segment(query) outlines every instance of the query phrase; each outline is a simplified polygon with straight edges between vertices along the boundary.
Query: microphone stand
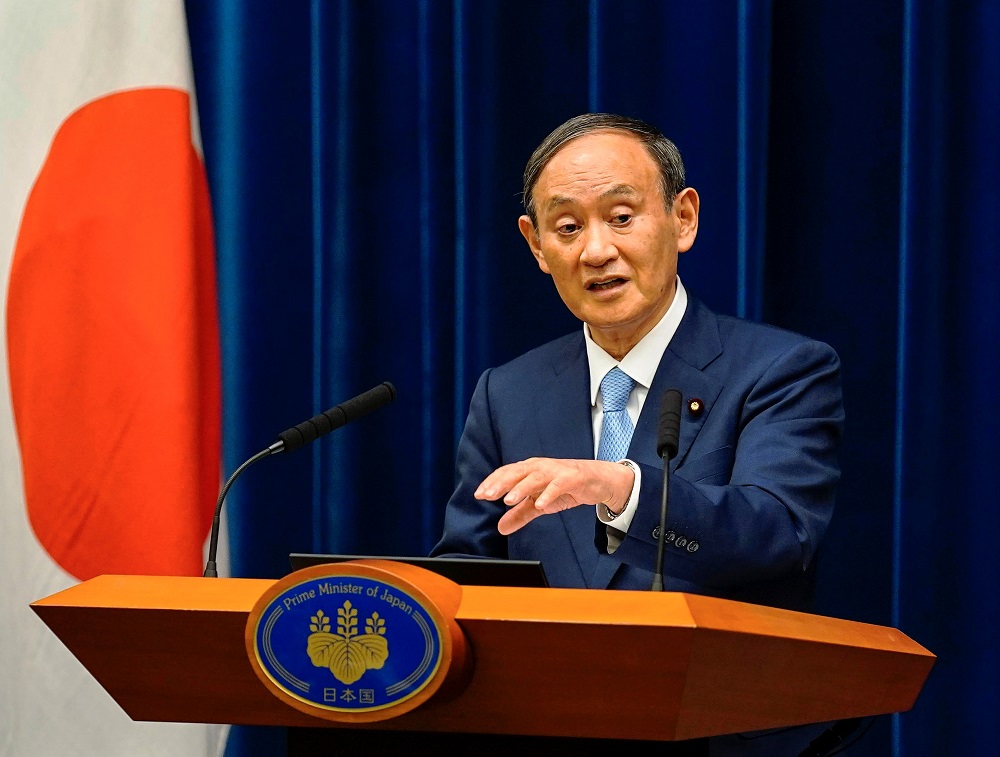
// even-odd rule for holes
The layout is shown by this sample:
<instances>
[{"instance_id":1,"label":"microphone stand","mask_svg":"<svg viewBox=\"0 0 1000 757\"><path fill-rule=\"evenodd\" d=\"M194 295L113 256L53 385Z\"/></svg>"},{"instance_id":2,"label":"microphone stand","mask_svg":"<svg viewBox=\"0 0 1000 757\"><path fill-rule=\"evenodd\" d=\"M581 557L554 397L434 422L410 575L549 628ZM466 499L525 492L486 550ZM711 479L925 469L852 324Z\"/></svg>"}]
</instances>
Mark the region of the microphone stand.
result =
<instances>
[{"instance_id":1,"label":"microphone stand","mask_svg":"<svg viewBox=\"0 0 1000 757\"><path fill-rule=\"evenodd\" d=\"M651 591L663 591L662 571L666 541L665 537L668 511L669 483L669 463L677 454L679 443L681 393L675 389L670 389L663 393L661 401L657 451L663 462L663 476L659 532L657 540L657 553Z\"/></svg>"},{"instance_id":2,"label":"microphone stand","mask_svg":"<svg viewBox=\"0 0 1000 757\"><path fill-rule=\"evenodd\" d=\"M251 465L273 453L281 451L285 443L278 441L255 455L240 465L228 479L222 489L215 510L212 525L208 557L203 577L218 577L216 561L219 535L221 522L220 517L225 498L231 486L238 476Z\"/></svg>"}]
</instances>

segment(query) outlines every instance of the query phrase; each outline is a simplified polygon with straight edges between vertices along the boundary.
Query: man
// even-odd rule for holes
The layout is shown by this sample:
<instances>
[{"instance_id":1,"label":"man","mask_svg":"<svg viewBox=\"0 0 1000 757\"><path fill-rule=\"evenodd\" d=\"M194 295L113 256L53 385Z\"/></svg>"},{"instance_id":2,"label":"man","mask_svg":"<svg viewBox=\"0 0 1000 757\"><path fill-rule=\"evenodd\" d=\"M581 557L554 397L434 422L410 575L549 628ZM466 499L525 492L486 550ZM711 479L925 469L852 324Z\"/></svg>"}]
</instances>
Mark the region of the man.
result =
<instances>
[{"instance_id":1,"label":"man","mask_svg":"<svg viewBox=\"0 0 1000 757\"><path fill-rule=\"evenodd\" d=\"M700 200L695 189L685 186L683 163L674 145L649 124L615 115L589 114L566 121L544 140L526 165L521 231L541 270L550 275L563 302L584 325L581 331L543 346L481 376L458 451L456 491L448 504L443 537L433 553L541 560L553 586L628 589L649 589L655 564L662 477L656 442L660 398L666 389L678 389L683 397L679 450L670 467L670 516L663 588L807 609L814 557L831 515L839 470L835 455L843 424L838 358L830 347L788 332L712 313L685 290L677 275L678 255L691 249L697 235Z\"/></svg>"}]
</instances>

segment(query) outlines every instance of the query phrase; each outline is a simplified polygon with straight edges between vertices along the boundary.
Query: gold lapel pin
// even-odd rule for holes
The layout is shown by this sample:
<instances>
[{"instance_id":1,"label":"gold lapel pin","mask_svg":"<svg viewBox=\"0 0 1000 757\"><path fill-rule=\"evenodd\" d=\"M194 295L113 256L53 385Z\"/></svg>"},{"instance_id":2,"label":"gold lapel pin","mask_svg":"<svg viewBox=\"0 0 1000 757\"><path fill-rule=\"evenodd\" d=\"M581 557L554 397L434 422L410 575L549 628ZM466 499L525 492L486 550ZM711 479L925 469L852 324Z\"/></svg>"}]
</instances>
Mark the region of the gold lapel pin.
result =
<instances>
[{"instance_id":1,"label":"gold lapel pin","mask_svg":"<svg viewBox=\"0 0 1000 757\"><path fill-rule=\"evenodd\" d=\"M700 399L696 398L691 398L688 403L689 412L694 416L700 415L703 409L703 403Z\"/></svg>"}]
</instances>

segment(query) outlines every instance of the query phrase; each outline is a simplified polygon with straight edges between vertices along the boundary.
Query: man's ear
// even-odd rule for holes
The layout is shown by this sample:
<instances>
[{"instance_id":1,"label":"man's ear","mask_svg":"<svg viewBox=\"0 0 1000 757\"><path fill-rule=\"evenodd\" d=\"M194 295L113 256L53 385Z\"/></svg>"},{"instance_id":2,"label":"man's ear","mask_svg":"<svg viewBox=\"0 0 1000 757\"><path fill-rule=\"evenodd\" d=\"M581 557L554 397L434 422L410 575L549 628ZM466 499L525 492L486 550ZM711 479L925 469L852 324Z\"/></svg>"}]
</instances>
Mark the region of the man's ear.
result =
<instances>
[{"instance_id":1,"label":"man's ear","mask_svg":"<svg viewBox=\"0 0 1000 757\"><path fill-rule=\"evenodd\" d=\"M700 206L700 198L696 190L688 186L675 196L671 211L677 221L678 239L678 252L685 252L693 246L698 230L698 221Z\"/></svg>"},{"instance_id":2,"label":"man's ear","mask_svg":"<svg viewBox=\"0 0 1000 757\"><path fill-rule=\"evenodd\" d=\"M539 238L534 225L528 215L523 215L519 217L518 224L520 232L525 239L541 270L548 274L550 272L542 251Z\"/></svg>"}]
</instances>

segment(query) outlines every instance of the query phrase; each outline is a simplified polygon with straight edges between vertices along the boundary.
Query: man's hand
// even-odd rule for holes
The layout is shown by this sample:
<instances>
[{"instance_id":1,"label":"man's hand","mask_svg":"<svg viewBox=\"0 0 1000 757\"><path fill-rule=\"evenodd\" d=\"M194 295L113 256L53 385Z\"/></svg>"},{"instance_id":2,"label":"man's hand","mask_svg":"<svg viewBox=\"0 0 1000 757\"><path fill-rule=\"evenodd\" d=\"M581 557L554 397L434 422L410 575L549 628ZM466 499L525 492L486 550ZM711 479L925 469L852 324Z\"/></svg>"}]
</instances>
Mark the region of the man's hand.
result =
<instances>
[{"instance_id":1,"label":"man's hand","mask_svg":"<svg viewBox=\"0 0 1000 757\"><path fill-rule=\"evenodd\" d=\"M628 466L606 461L541 458L532 458L501 467L488 476L480 485L474 495L477 499L493 501L500 499L510 508L499 521L498 529L501 534L510 535L540 515L554 513L585 504L605 503L612 512L620 512L627 503L633 487L635 475Z\"/></svg>"}]
</instances>

